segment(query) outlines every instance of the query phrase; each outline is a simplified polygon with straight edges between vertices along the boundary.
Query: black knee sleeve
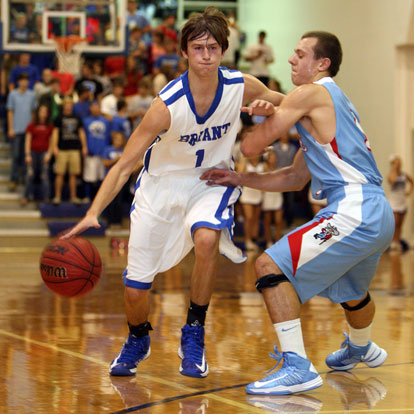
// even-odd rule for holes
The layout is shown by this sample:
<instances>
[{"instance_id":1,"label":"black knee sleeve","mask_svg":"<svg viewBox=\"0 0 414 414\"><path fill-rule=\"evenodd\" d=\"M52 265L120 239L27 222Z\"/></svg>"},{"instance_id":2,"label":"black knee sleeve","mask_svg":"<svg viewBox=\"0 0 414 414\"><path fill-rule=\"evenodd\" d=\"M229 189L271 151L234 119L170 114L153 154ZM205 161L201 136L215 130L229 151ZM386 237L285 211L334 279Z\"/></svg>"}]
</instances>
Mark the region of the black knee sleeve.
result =
<instances>
[{"instance_id":1,"label":"black knee sleeve","mask_svg":"<svg viewBox=\"0 0 414 414\"><path fill-rule=\"evenodd\" d=\"M270 274L263 276L257 280L255 284L256 288L261 293L263 289L272 287L276 286L280 283L285 282L289 282L289 279L283 274Z\"/></svg>"},{"instance_id":2,"label":"black knee sleeve","mask_svg":"<svg viewBox=\"0 0 414 414\"><path fill-rule=\"evenodd\" d=\"M346 302L340 304L343 308L349 311L355 311L361 309L367 305L371 300L371 298L369 292L367 292L367 296L359 303L356 305L352 307L347 304Z\"/></svg>"}]
</instances>

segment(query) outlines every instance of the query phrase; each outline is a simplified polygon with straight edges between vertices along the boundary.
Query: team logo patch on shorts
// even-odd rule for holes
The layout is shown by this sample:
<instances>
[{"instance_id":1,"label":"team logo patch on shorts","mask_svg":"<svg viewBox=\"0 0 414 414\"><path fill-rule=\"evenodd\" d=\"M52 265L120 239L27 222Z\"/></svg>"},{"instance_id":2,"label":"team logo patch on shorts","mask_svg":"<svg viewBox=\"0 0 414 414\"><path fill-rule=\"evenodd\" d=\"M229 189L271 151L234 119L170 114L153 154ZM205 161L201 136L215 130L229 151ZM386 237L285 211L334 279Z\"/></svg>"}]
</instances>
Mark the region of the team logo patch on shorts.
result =
<instances>
[{"instance_id":1,"label":"team logo patch on shorts","mask_svg":"<svg viewBox=\"0 0 414 414\"><path fill-rule=\"evenodd\" d=\"M321 245L322 244L330 239L334 236L338 236L340 234L337 228L329 223L328 223L326 227L322 228L320 232L314 234L314 238L318 240L321 240L319 244Z\"/></svg>"}]
</instances>

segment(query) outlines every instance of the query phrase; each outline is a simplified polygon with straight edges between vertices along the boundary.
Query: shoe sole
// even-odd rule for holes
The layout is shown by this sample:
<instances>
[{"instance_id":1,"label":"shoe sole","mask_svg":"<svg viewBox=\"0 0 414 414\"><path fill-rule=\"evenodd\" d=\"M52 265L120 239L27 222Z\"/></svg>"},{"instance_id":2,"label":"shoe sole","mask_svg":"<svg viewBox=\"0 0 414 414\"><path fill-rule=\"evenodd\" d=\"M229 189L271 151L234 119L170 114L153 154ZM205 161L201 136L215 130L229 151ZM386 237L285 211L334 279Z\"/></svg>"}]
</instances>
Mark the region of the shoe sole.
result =
<instances>
[{"instance_id":1,"label":"shoe sole","mask_svg":"<svg viewBox=\"0 0 414 414\"><path fill-rule=\"evenodd\" d=\"M291 386L285 386L281 385L274 387L264 388L260 389L260 388L255 389L246 387L246 393L253 395L286 395L291 394L298 393L311 390L319 387L323 385L323 379L319 376L314 379L305 383L295 385Z\"/></svg>"},{"instance_id":2,"label":"shoe sole","mask_svg":"<svg viewBox=\"0 0 414 414\"><path fill-rule=\"evenodd\" d=\"M208 375L209 371L207 363L206 364L206 370L202 373L198 374L198 375L194 373L184 371L182 367L182 364L180 364L179 371L183 376L186 376L196 378L204 378ZM181 347L179 347L178 351L178 355L182 360L184 357L184 356L182 352Z\"/></svg>"},{"instance_id":3,"label":"shoe sole","mask_svg":"<svg viewBox=\"0 0 414 414\"><path fill-rule=\"evenodd\" d=\"M115 370L116 366L112 367L114 368L110 368L109 374L111 375L109 376L132 376L136 375L137 368L130 369L128 370L124 369L123 371L117 371ZM137 362L139 363L143 361L149 357L151 353L151 348L149 348L147 354L139 361Z\"/></svg>"}]
</instances>

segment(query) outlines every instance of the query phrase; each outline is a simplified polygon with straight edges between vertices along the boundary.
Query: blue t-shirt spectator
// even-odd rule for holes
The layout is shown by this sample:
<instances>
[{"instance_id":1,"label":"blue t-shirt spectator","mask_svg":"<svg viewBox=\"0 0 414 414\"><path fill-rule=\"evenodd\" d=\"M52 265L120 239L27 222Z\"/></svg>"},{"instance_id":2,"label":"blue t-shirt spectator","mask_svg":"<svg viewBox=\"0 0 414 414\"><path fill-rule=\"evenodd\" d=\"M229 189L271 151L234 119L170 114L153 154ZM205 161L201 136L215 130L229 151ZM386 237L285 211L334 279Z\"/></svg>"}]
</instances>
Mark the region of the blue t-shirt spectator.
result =
<instances>
[{"instance_id":1,"label":"blue t-shirt spectator","mask_svg":"<svg viewBox=\"0 0 414 414\"><path fill-rule=\"evenodd\" d=\"M33 89L36 82L40 81L40 75L38 70L36 66L30 64L27 66L16 65L11 71L10 76L10 83L13 83L17 88L18 86L17 81L20 74L23 73L27 73L29 77L29 84L28 88Z\"/></svg>"},{"instance_id":2,"label":"blue t-shirt spectator","mask_svg":"<svg viewBox=\"0 0 414 414\"><path fill-rule=\"evenodd\" d=\"M99 116L95 117L89 116L83 120L83 124L86 135L87 141L88 151L88 155L93 156L98 155L102 156L105 146L110 145L110 122L103 116Z\"/></svg>"},{"instance_id":3,"label":"blue t-shirt spectator","mask_svg":"<svg viewBox=\"0 0 414 414\"><path fill-rule=\"evenodd\" d=\"M123 148L116 148L112 145L109 145L105 147L102 157L103 159L112 160L118 158L121 154L122 156ZM105 169L105 174L107 174L111 167Z\"/></svg>"},{"instance_id":4,"label":"blue t-shirt spectator","mask_svg":"<svg viewBox=\"0 0 414 414\"><path fill-rule=\"evenodd\" d=\"M129 119L127 117L123 117L118 115L116 115L112 118L111 131L118 131L123 133L126 138L127 140L131 134L131 127Z\"/></svg>"},{"instance_id":5,"label":"blue t-shirt spectator","mask_svg":"<svg viewBox=\"0 0 414 414\"><path fill-rule=\"evenodd\" d=\"M167 65L171 66L174 72L177 71L179 60L180 62L181 57L175 54L171 54L173 55L163 55L158 58L154 63L154 67L159 68L160 70L163 65Z\"/></svg>"},{"instance_id":6,"label":"blue t-shirt spectator","mask_svg":"<svg viewBox=\"0 0 414 414\"><path fill-rule=\"evenodd\" d=\"M17 89L10 91L7 100L7 110L13 110L13 129L16 134L25 134L26 128L32 120L33 111L35 111L36 107L36 96L33 90L26 90L23 94Z\"/></svg>"},{"instance_id":7,"label":"blue t-shirt spectator","mask_svg":"<svg viewBox=\"0 0 414 414\"><path fill-rule=\"evenodd\" d=\"M89 110L91 103L90 101L85 101L83 102L76 102L73 107L73 113L79 117L83 120L90 115L90 111Z\"/></svg>"}]
</instances>

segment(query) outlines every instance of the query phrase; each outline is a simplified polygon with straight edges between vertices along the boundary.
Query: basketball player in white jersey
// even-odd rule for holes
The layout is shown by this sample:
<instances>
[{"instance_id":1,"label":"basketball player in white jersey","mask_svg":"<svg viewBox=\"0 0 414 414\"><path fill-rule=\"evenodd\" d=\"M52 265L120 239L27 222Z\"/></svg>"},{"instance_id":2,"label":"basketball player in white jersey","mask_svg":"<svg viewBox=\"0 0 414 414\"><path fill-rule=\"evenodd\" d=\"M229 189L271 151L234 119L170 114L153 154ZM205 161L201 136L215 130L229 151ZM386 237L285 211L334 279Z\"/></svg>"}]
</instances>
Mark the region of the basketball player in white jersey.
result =
<instances>
[{"instance_id":1,"label":"basketball player in white jersey","mask_svg":"<svg viewBox=\"0 0 414 414\"><path fill-rule=\"evenodd\" d=\"M374 303L367 290L375 273L380 256L392 240L394 222L391 210L381 186L382 178L376 166L369 143L360 125L357 111L332 78L338 72L342 57L341 45L335 35L324 32L311 32L304 34L290 59L292 81L297 87L285 97L278 108L260 99L242 110L268 118L242 141L242 150L247 157L260 153L295 124L301 137L301 147L291 166L264 175L252 174L240 174L227 170L212 170L202 176L211 185L220 184L234 186L239 185L248 186L265 191L288 191L300 189L311 179L314 198L327 198L329 205L318 212L314 219L285 236L256 260L257 288L262 293L281 346L281 353L277 351L270 356L279 361L283 358L282 368L247 386L246 391L251 394L275 395L302 392L321 386L323 381L307 357L304 347L300 319L301 304L316 295L325 296L343 306L350 331L340 350L328 355L325 362L333 370L348 370L361 362L371 367L377 367L385 361L388 353L369 339L375 310Z\"/></svg>"},{"instance_id":2,"label":"basketball player in white jersey","mask_svg":"<svg viewBox=\"0 0 414 414\"><path fill-rule=\"evenodd\" d=\"M110 365L110 374L120 376L135 375L138 363L150 355L150 331L148 293L155 275L176 265L194 247L195 263L191 279L191 300L186 323L183 328L179 355L181 359L180 374L193 377L205 377L208 373L204 343L204 322L215 281L218 251L237 263L244 261L243 253L232 243L233 206L240 194L240 188L207 187L200 177L202 173L213 167L232 168L232 151L238 129L241 107L256 99L264 99L278 105L283 96L268 89L253 76L219 67L221 58L228 46L228 26L224 15L212 6L203 13L192 16L182 29L181 46L183 56L188 60L189 70L166 86L155 100L140 124L130 137L120 160L111 168L85 217L64 237L69 238L91 227L99 227L98 216L120 190L144 154L144 167L137 181L135 198L131 210L131 224L127 268L124 273L126 311L130 334L120 353Z\"/></svg>"}]
</instances>

